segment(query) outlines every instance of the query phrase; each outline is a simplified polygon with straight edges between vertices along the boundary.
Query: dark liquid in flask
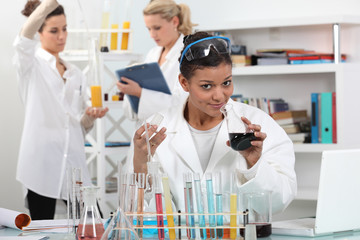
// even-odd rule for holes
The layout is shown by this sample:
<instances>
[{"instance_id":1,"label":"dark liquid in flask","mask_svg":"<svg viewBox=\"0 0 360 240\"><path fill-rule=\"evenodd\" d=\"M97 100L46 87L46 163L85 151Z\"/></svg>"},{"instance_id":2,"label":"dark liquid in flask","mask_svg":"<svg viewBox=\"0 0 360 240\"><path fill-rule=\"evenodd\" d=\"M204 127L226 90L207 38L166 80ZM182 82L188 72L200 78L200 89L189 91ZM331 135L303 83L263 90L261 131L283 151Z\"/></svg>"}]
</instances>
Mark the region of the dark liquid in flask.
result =
<instances>
[{"instance_id":1,"label":"dark liquid in flask","mask_svg":"<svg viewBox=\"0 0 360 240\"><path fill-rule=\"evenodd\" d=\"M251 142L252 140L256 140L256 137L255 137L253 132L249 132L251 133L229 133L230 144L231 148L237 151L241 151L251 147Z\"/></svg>"},{"instance_id":2,"label":"dark liquid in flask","mask_svg":"<svg viewBox=\"0 0 360 240\"><path fill-rule=\"evenodd\" d=\"M266 237L270 236L272 232L271 223L253 223L256 225L256 229L257 237L259 238ZM240 228L240 234L243 238L245 235L245 230L244 228Z\"/></svg>"}]
</instances>

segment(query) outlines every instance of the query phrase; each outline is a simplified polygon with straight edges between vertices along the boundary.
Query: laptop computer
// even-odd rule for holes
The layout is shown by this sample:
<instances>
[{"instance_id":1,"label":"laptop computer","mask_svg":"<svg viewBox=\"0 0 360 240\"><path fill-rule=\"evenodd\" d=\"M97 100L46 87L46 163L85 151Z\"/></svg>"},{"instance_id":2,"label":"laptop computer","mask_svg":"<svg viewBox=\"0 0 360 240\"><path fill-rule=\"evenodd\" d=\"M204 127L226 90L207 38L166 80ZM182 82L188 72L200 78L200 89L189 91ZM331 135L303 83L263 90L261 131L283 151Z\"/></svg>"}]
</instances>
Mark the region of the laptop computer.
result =
<instances>
[{"instance_id":1,"label":"laptop computer","mask_svg":"<svg viewBox=\"0 0 360 240\"><path fill-rule=\"evenodd\" d=\"M316 211L316 218L309 218L272 222L272 234L303 236L316 236L332 234L338 232L351 231L360 229L360 149L348 149L346 150L329 150L323 151L322 155L318 195Z\"/></svg>"}]
</instances>

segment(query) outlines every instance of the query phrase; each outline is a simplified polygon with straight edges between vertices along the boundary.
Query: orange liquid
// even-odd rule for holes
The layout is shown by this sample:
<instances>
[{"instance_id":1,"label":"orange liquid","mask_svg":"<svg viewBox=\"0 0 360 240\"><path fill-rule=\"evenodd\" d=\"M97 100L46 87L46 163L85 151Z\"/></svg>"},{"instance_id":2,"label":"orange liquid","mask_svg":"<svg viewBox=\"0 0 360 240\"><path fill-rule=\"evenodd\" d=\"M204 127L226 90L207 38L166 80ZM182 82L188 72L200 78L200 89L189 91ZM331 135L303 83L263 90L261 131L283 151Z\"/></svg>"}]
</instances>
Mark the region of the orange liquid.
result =
<instances>
[{"instance_id":1,"label":"orange liquid","mask_svg":"<svg viewBox=\"0 0 360 240\"><path fill-rule=\"evenodd\" d=\"M123 33L122 35L121 50L127 50L128 48L128 43L129 33ZM129 29L130 27L130 23L129 21L125 21L124 23L123 21L123 29Z\"/></svg>"},{"instance_id":2,"label":"orange liquid","mask_svg":"<svg viewBox=\"0 0 360 240\"><path fill-rule=\"evenodd\" d=\"M91 97L92 107L102 107L102 101L101 86L91 86Z\"/></svg>"},{"instance_id":3,"label":"orange liquid","mask_svg":"<svg viewBox=\"0 0 360 240\"><path fill-rule=\"evenodd\" d=\"M104 228L103 224L95 224L95 233L93 230L93 224L85 225L85 230L83 231L84 226L83 224L79 224L77 232L77 239L80 240L100 240L104 232Z\"/></svg>"},{"instance_id":4,"label":"orange liquid","mask_svg":"<svg viewBox=\"0 0 360 240\"><path fill-rule=\"evenodd\" d=\"M118 34L117 32L115 33L111 33L110 49L111 50L117 50L118 38ZM111 27L113 29L117 29L119 28L118 24L112 24Z\"/></svg>"}]
</instances>

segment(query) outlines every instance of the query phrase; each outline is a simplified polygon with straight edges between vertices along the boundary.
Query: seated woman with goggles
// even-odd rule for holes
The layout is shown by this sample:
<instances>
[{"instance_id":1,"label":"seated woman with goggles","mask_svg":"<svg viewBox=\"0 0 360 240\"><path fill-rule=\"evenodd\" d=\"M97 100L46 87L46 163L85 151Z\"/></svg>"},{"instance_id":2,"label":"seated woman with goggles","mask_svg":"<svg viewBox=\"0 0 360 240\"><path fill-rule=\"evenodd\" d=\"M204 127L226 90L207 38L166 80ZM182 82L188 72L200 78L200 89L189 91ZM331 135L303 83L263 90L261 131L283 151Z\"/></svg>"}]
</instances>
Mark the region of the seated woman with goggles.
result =
<instances>
[{"instance_id":1,"label":"seated woman with goggles","mask_svg":"<svg viewBox=\"0 0 360 240\"><path fill-rule=\"evenodd\" d=\"M151 125L148 130L151 152L154 160L159 162L161 171L167 173L174 202L178 210L184 210L184 198L183 173L189 172L200 173L203 184L205 180L205 173L221 171L222 175L222 188L225 193L230 191L230 173L236 170L239 189L239 192L268 190L272 192L272 209L274 213L284 210L295 197L297 188L296 175L294 169L295 158L292 142L284 131L268 114L257 108L231 100L230 97L233 93L232 70L232 64L229 51L230 45L229 39L223 37L213 36L203 32L198 32L187 36L184 40L184 47L180 59L180 70L179 81L182 87L189 95L182 105L159 113L165 117L159 126ZM232 104L235 109L246 109L247 117L242 119L254 133L256 140L251 141L251 146L245 150L241 151L232 150L229 146L229 137L226 123L219 108L228 103ZM136 132L133 139L134 145L128 167L135 172L147 172L148 153L145 135L145 126L141 126Z\"/></svg>"}]
</instances>

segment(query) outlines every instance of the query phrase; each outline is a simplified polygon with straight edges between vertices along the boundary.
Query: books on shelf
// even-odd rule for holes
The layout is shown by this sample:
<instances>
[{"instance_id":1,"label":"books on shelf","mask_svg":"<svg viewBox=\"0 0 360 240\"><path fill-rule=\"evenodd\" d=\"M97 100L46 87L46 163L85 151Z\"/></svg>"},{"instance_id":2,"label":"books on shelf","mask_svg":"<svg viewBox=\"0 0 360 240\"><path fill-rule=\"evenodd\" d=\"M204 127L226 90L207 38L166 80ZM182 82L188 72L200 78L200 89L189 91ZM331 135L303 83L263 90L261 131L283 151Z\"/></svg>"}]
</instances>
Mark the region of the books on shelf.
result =
<instances>
[{"instance_id":1,"label":"books on shelf","mask_svg":"<svg viewBox=\"0 0 360 240\"><path fill-rule=\"evenodd\" d=\"M310 133L308 132L300 132L298 133L292 133L288 134L289 138L291 139L293 143L307 143L311 142L310 137Z\"/></svg>"},{"instance_id":2,"label":"books on shelf","mask_svg":"<svg viewBox=\"0 0 360 240\"><path fill-rule=\"evenodd\" d=\"M311 143L337 143L337 136L336 113L336 92L323 92L321 93L311 93L311 112L312 116L311 117Z\"/></svg>"},{"instance_id":3,"label":"books on shelf","mask_svg":"<svg viewBox=\"0 0 360 240\"><path fill-rule=\"evenodd\" d=\"M285 111L272 113L271 115L274 119L279 125L293 124L301 122L308 121L307 111L305 110L292 110L290 111Z\"/></svg>"}]
</instances>

